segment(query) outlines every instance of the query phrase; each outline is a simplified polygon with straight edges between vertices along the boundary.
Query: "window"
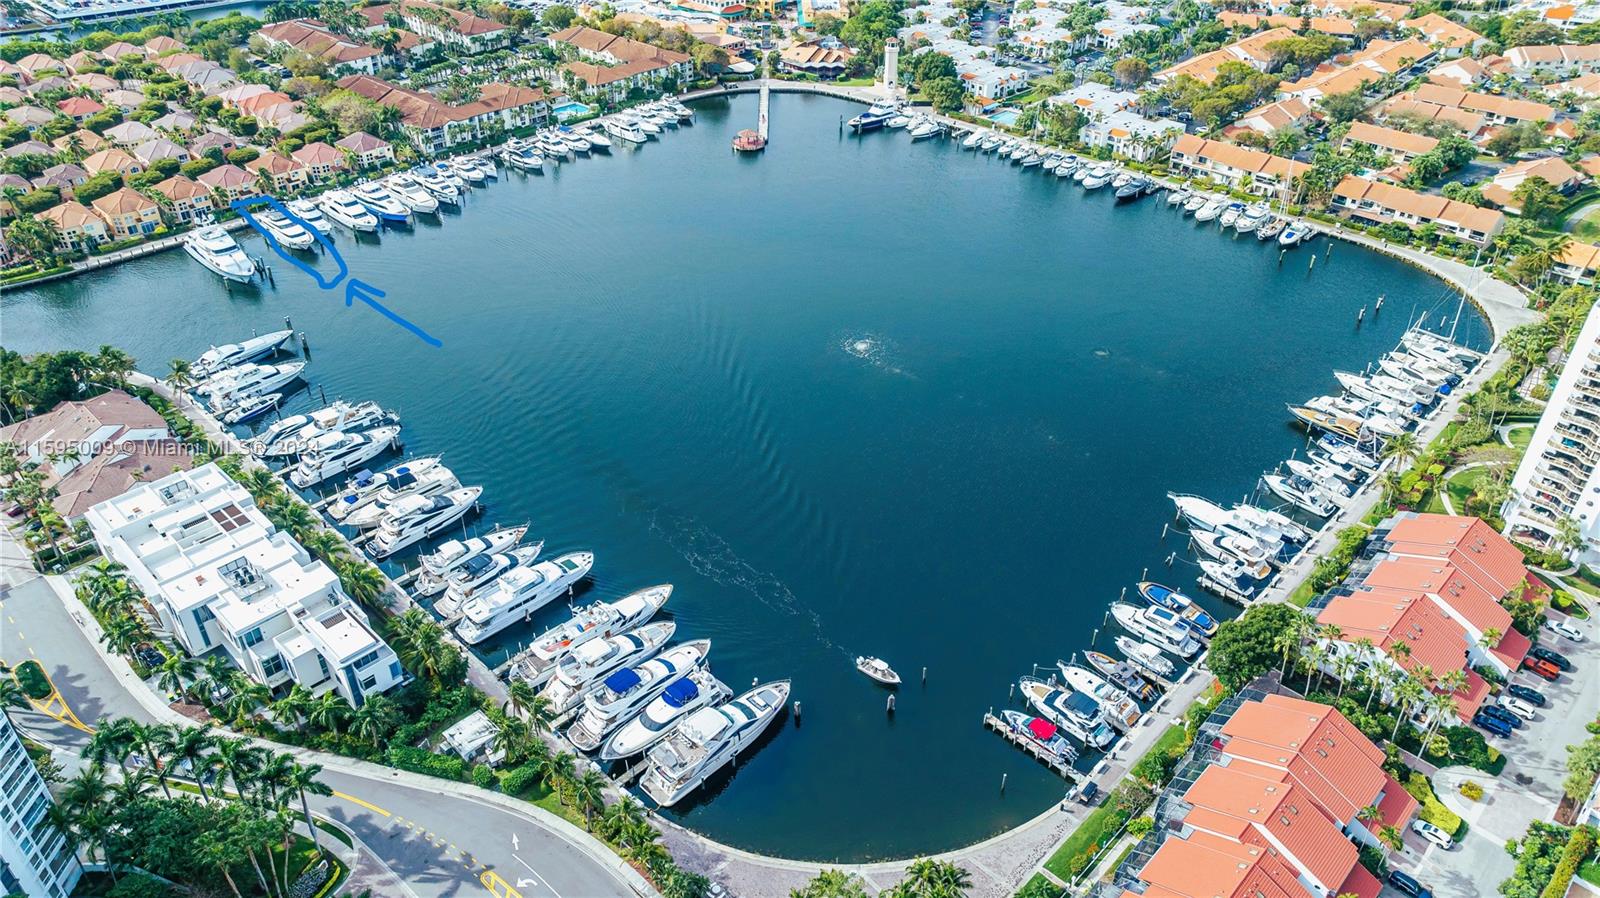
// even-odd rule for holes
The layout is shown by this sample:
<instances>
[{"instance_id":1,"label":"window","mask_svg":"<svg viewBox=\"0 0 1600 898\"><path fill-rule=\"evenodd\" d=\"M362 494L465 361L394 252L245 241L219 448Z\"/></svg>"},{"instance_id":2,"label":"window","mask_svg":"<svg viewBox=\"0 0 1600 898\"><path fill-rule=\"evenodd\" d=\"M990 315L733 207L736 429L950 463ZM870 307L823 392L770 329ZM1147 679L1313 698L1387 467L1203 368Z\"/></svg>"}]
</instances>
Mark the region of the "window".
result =
<instances>
[{"instance_id":1,"label":"window","mask_svg":"<svg viewBox=\"0 0 1600 898\"><path fill-rule=\"evenodd\" d=\"M354 663L354 668L360 669L370 665L378 659L379 653L377 650L373 650L358 658Z\"/></svg>"},{"instance_id":2,"label":"window","mask_svg":"<svg viewBox=\"0 0 1600 898\"><path fill-rule=\"evenodd\" d=\"M373 688L376 684L376 677L370 675L362 678L359 682L360 687L364 692Z\"/></svg>"},{"instance_id":3,"label":"window","mask_svg":"<svg viewBox=\"0 0 1600 898\"><path fill-rule=\"evenodd\" d=\"M403 677L403 669L399 661L395 661L390 663L390 678L397 681Z\"/></svg>"},{"instance_id":4,"label":"window","mask_svg":"<svg viewBox=\"0 0 1600 898\"><path fill-rule=\"evenodd\" d=\"M262 663L262 668L264 676L268 678L274 677L283 671L285 667L281 654L277 654L265 659Z\"/></svg>"},{"instance_id":5,"label":"window","mask_svg":"<svg viewBox=\"0 0 1600 898\"><path fill-rule=\"evenodd\" d=\"M261 643L264 638L259 626L245 632L240 638L241 647L248 648Z\"/></svg>"}]
</instances>

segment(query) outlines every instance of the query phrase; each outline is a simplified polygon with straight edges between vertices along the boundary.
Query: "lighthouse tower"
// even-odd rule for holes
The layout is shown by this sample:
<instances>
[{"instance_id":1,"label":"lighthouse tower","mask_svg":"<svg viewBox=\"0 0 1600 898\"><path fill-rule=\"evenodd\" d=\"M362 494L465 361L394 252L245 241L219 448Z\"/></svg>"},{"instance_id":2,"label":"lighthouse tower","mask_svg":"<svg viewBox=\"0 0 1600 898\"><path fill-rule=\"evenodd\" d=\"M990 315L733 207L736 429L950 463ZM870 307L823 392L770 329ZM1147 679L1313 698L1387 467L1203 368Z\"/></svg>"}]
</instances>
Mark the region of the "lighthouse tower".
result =
<instances>
[{"instance_id":1,"label":"lighthouse tower","mask_svg":"<svg viewBox=\"0 0 1600 898\"><path fill-rule=\"evenodd\" d=\"M883 82L885 93L892 97L898 90L897 70L899 45L897 39L891 38L885 42L884 53L884 67Z\"/></svg>"}]
</instances>

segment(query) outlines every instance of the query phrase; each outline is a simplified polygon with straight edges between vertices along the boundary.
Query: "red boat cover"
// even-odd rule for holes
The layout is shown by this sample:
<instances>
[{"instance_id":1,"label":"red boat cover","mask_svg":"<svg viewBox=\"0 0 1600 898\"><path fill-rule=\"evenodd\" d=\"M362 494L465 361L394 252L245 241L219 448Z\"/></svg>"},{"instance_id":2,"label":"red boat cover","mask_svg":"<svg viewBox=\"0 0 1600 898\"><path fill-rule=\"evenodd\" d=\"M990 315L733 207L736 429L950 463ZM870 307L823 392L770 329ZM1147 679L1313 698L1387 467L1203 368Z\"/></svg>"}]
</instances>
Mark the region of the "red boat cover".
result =
<instances>
[{"instance_id":1,"label":"red boat cover","mask_svg":"<svg viewBox=\"0 0 1600 898\"><path fill-rule=\"evenodd\" d=\"M1029 721L1028 726L1031 733L1038 739L1042 741L1048 740L1056 735L1057 729L1055 725L1041 718L1034 718Z\"/></svg>"}]
</instances>

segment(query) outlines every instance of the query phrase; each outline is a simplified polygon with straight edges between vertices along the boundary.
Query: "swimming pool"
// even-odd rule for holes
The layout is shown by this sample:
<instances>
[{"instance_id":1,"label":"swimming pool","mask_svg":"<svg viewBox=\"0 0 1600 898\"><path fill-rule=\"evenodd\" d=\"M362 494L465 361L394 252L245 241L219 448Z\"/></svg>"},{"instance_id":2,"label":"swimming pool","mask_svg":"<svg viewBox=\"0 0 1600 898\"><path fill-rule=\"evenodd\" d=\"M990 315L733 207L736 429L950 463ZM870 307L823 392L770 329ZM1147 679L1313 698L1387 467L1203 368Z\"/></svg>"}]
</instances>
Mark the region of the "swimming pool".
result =
<instances>
[{"instance_id":1,"label":"swimming pool","mask_svg":"<svg viewBox=\"0 0 1600 898\"><path fill-rule=\"evenodd\" d=\"M1006 126L1014 125L1020 117L1020 110L1012 108L1005 108L992 113L988 117L991 121Z\"/></svg>"},{"instance_id":2,"label":"swimming pool","mask_svg":"<svg viewBox=\"0 0 1600 898\"><path fill-rule=\"evenodd\" d=\"M564 121L571 118L588 114L591 110L590 106L576 102L567 102L553 108L552 113L556 119Z\"/></svg>"}]
</instances>

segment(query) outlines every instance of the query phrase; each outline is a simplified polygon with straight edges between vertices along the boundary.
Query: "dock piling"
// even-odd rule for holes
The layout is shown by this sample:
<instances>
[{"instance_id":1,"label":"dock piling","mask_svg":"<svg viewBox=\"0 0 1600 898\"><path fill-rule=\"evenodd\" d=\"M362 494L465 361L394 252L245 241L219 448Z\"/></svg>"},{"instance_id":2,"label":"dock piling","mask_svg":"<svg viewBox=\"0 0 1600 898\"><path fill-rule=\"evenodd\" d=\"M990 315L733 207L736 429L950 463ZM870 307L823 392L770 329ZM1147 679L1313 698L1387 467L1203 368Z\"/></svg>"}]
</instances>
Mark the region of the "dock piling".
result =
<instances>
[{"instance_id":1,"label":"dock piling","mask_svg":"<svg viewBox=\"0 0 1600 898\"><path fill-rule=\"evenodd\" d=\"M927 667L923 665L921 673L921 683L925 688L927 677Z\"/></svg>"},{"instance_id":2,"label":"dock piling","mask_svg":"<svg viewBox=\"0 0 1600 898\"><path fill-rule=\"evenodd\" d=\"M895 696L891 694L887 696L886 707L886 713L891 716L894 714L896 705Z\"/></svg>"},{"instance_id":3,"label":"dock piling","mask_svg":"<svg viewBox=\"0 0 1600 898\"><path fill-rule=\"evenodd\" d=\"M1003 794L1005 791L1007 779L1008 774L1003 772L1000 787L1000 792Z\"/></svg>"}]
</instances>

